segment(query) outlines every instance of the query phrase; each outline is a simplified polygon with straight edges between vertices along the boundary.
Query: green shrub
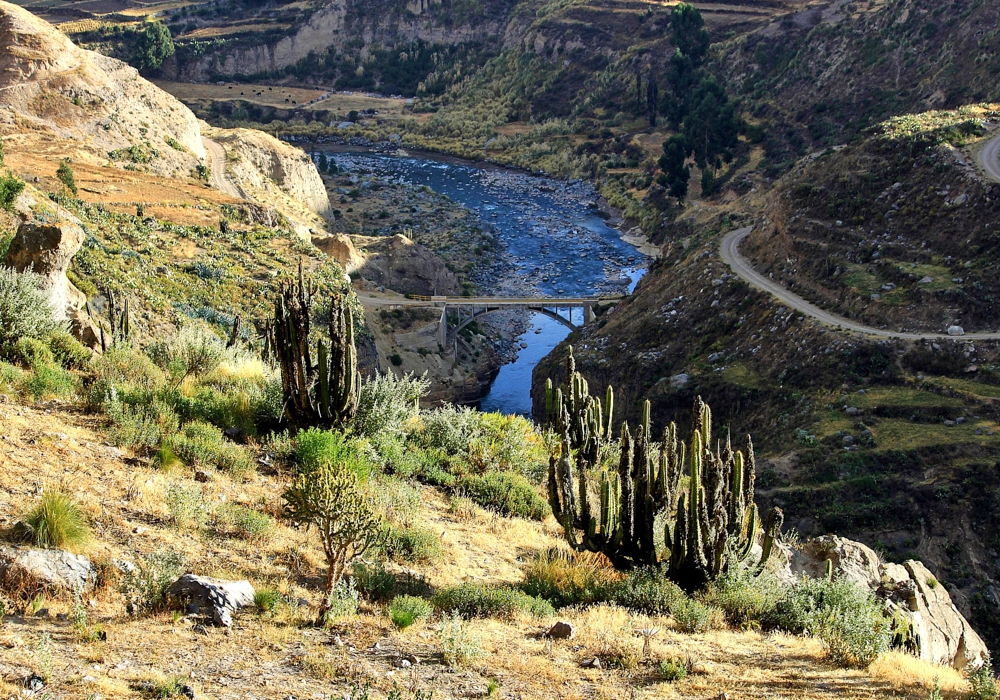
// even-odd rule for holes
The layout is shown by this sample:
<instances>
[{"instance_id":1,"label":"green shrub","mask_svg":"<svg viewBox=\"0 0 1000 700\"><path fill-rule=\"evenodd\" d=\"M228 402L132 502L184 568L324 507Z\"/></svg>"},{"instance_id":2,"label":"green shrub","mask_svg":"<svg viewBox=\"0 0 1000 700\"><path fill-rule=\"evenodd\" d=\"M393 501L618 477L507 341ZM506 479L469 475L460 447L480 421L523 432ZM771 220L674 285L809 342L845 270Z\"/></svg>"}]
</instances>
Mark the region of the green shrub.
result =
<instances>
[{"instance_id":1,"label":"green shrub","mask_svg":"<svg viewBox=\"0 0 1000 700\"><path fill-rule=\"evenodd\" d=\"M0 390L15 391L21 386L25 375L25 372L19 368L6 362L0 361Z\"/></svg>"},{"instance_id":2,"label":"green shrub","mask_svg":"<svg viewBox=\"0 0 1000 700\"><path fill-rule=\"evenodd\" d=\"M159 610L166 604L166 594L169 587L183 571L184 563L183 555L170 549L161 549L145 555L138 554L128 563L122 565L118 588L126 603L126 612L131 615L149 614Z\"/></svg>"},{"instance_id":3,"label":"green shrub","mask_svg":"<svg viewBox=\"0 0 1000 700\"><path fill-rule=\"evenodd\" d=\"M988 656L982 665L968 672L967 677L971 691L969 696L969 700L998 700L1000 697L1000 689L998 689L996 679L993 673L991 660Z\"/></svg>"},{"instance_id":4,"label":"green shrub","mask_svg":"<svg viewBox=\"0 0 1000 700\"><path fill-rule=\"evenodd\" d=\"M429 617L433 611L433 606L426 599L408 595L396 596L389 604L389 615L394 625L401 630L411 625L416 621Z\"/></svg>"},{"instance_id":5,"label":"green shrub","mask_svg":"<svg viewBox=\"0 0 1000 700\"><path fill-rule=\"evenodd\" d=\"M55 358L49 346L42 339L33 337L23 337L5 348L4 355L11 361L16 363L25 368L33 369L37 367L55 364Z\"/></svg>"},{"instance_id":6,"label":"green shrub","mask_svg":"<svg viewBox=\"0 0 1000 700\"><path fill-rule=\"evenodd\" d=\"M164 374L146 355L128 345L122 344L114 344L106 352L93 360L92 365L95 379L88 393L87 400L89 410L101 410L112 397L130 404L139 400L148 401L152 393L164 385Z\"/></svg>"},{"instance_id":7,"label":"green shrub","mask_svg":"<svg viewBox=\"0 0 1000 700\"><path fill-rule=\"evenodd\" d=\"M109 440L118 447L123 447L138 453L147 452L157 447L164 440L178 431L179 420L176 414L168 404L156 398L149 399L149 403L130 405L123 402L119 399L117 390L113 388L105 405L107 416L111 422L108 432Z\"/></svg>"},{"instance_id":8,"label":"green shrub","mask_svg":"<svg viewBox=\"0 0 1000 700\"><path fill-rule=\"evenodd\" d=\"M444 614L439 632L439 643L441 647L443 660L448 666L456 666L471 662L483 656L484 652L474 632L468 623L458 613Z\"/></svg>"},{"instance_id":9,"label":"green shrub","mask_svg":"<svg viewBox=\"0 0 1000 700\"><path fill-rule=\"evenodd\" d=\"M63 184L72 195L76 196L78 191L73 171L69 164L69 159L65 158L61 160L56 172L56 176Z\"/></svg>"},{"instance_id":10,"label":"green shrub","mask_svg":"<svg viewBox=\"0 0 1000 700\"><path fill-rule=\"evenodd\" d=\"M540 553L527 568L521 589L530 595L548 600L556 607L587 604L602 600L607 596L608 592L619 581L619 576L607 562L600 561L596 556L583 553L574 555L561 551Z\"/></svg>"},{"instance_id":11,"label":"green shrub","mask_svg":"<svg viewBox=\"0 0 1000 700\"><path fill-rule=\"evenodd\" d=\"M684 597L674 601L671 607L671 613L682 631L689 633L702 633L711 629L715 626L717 611L711 607L699 601Z\"/></svg>"},{"instance_id":12,"label":"green shrub","mask_svg":"<svg viewBox=\"0 0 1000 700\"><path fill-rule=\"evenodd\" d=\"M470 408L447 405L421 415L421 425L416 436L422 447L441 449L447 455L466 454L470 443L482 435L478 412Z\"/></svg>"},{"instance_id":13,"label":"green shrub","mask_svg":"<svg viewBox=\"0 0 1000 700\"><path fill-rule=\"evenodd\" d=\"M687 664L684 659L674 658L662 659L658 665L658 669L661 679L668 682L673 682L684 679L688 674Z\"/></svg>"},{"instance_id":14,"label":"green shrub","mask_svg":"<svg viewBox=\"0 0 1000 700\"><path fill-rule=\"evenodd\" d=\"M464 618L492 618L509 619L518 614L529 614L539 617L552 616L555 612L553 606L543 599L533 597L517 589L500 586L482 586L474 584L462 584L455 587L442 589L433 596L432 601L435 607L445 612L455 613Z\"/></svg>"},{"instance_id":15,"label":"green shrub","mask_svg":"<svg viewBox=\"0 0 1000 700\"><path fill-rule=\"evenodd\" d=\"M21 393L35 400L53 396L62 397L74 394L79 387L79 381L74 375L58 366L53 365L40 365L31 372L24 375L19 386Z\"/></svg>"},{"instance_id":16,"label":"green shrub","mask_svg":"<svg viewBox=\"0 0 1000 700\"><path fill-rule=\"evenodd\" d=\"M323 621L324 626L329 627L338 619L357 614L359 602L359 593L353 579L342 578L335 586L332 592L327 596Z\"/></svg>"},{"instance_id":17,"label":"green shrub","mask_svg":"<svg viewBox=\"0 0 1000 700\"><path fill-rule=\"evenodd\" d=\"M260 587L255 589L254 598L254 604L261 613L271 613L275 610L282 599L281 593L271 588L265 587Z\"/></svg>"},{"instance_id":18,"label":"green shrub","mask_svg":"<svg viewBox=\"0 0 1000 700\"><path fill-rule=\"evenodd\" d=\"M373 499L384 520L391 525L407 528L411 527L417 516L423 504L422 496L420 487L391 476L381 476L372 483L371 488Z\"/></svg>"},{"instance_id":19,"label":"green shrub","mask_svg":"<svg viewBox=\"0 0 1000 700\"><path fill-rule=\"evenodd\" d=\"M838 664L846 666L867 667L878 654L888 650L892 636L891 621L886 615L883 607L869 591L846 579L802 579L796 582L776 606L773 616L773 625L793 633L807 633L818 637L827 645L832 659Z\"/></svg>"},{"instance_id":20,"label":"green shrub","mask_svg":"<svg viewBox=\"0 0 1000 700\"><path fill-rule=\"evenodd\" d=\"M389 526L386 530L386 535L382 545L382 550L385 555L393 560L410 563L431 562L440 559L443 553L439 536L433 530L423 527L408 527L398 528Z\"/></svg>"},{"instance_id":21,"label":"green shrub","mask_svg":"<svg viewBox=\"0 0 1000 700\"><path fill-rule=\"evenodd\" d=\"M174 452L189 465L199 468L209 466L225 471L235 478L243 478L255 469L246 448L227 440L218 428L204 421L194 421L185 425L181 431L171 439L170 445Z\"/></svg>"},{"instance_id":22,"label":"green shrub","mask_svg":"<svg viewBox=\"0 0 1000 700\"><path fill-rule=\"evenodd\" d=\"M404 424L418 415L420 399L427 394L430 384L429 380L409 374L402 378L398 378L390 372L367 379L361 386L357 413L353 421L352 426L356 434L370 439L380 436L397 436L401 434Z\"/></svg>"},{"instance_id":23,"label":"green shrub","mask_svg":"<svg viewBox=\"0 0 1000 700\"><path fill-rule=\"evenodd\" d=\"M380 601L388 600L396 590L397 581L394 575L386 570L382 564L372 564L358 561L353 564L353 574L357 589L367 600Z\"/></svg>"},{"instance_id":24,"label":"green shrub","mask_svg":"<svg viewBox=\"0 0 1000 700\"><path fill-rule=\"evenodd\" d=\"M72 550L85 545L91 537L91 530L85 515L71 495L61 490L45 490L38 503L26 517L26 522L32 530L34 544L39 547Z\"/></svg>"},{"instance_id":25,"label":"green shrub","mask_svg":"<svg viewBox=\"0 0 1000 700\"><path fill-rule=\"evenodd\" d=\"M62 366L69 369L85 370L89 368L94 353L82 344L69 333L64 330L56 330L48 336L47 341L56 361Z\"/></svg>"},{"instance_id":26,"label":"green shrub","mask_svg":"<svg viewBox=\"0 0 1000 700\"><path fill-rule=\"evenodd\" d=\"M469 475L457 480L456 489L483 507L494 510L501 514L537 520L543 520L552 514L550 506L542 497L534 485L521 475L508 472L492 472L481 476Z\"/></svg>"},{"instance_id":27,"label":"green shrub","mask_svg":"<svg viewBox=\"0 0 1000 700\"><path fill-rule=\"evenodd\" d=\"M299 433L296 439L296 457L300 473L309 473L325 465L344 464L363 481L367 480L371 471L371 465L359 442L345 437L342 433L336 431L322 430L315 428L310 428Z\"/></svg>"},{"instance_id":28,"label":"green shrub","mask_svg":"<svg viewBox=\"0 0 1000 700\"><path fill-rule=\"evenodd\" d=\"M608 600L633 611L653 615L664 615L671 614L674 604L687 599L683 591L675 583L668 579L663 569L656 567L646 567L629 572L624 578L610 586L606 595Z\"/></svg>"},{"instance_id":29,"label":"green shrub","mask_svg":"<svg viewBox=\"0 0 1000 700\"><path fill-rule=\"evenodd\" d=\"M53 319L48 297L40 289L41 277L31 272L18 273L12 268L0 266L0 347L11 345L23 338L42 338L61 327Z\"/></svg>"},{"instance_id":30,"label":"green shrub","mask_svg":"<svg viewBox=\"0 0 1000 700\"><path fill-rule=\"evenodd\" d=\"M709 586L702 597L705 602L722 610L729 624L741 627L756 626L773 617L776 607L784 594L784 588L772 573L766 570L758 575L749 567L737 566L732 568Z\"/></svg>"},{"instance_id":31,"label":"green shrub","mask_svg":"<svg viewBox=\"0 0 1000 700\"><path fill-rule=\"evenodd\" d=\"M176 483L167 486L164 498L172 522L179 527L190 527L199 528L205 525L208 514L208 508L205 502L201 488L197 486L186 486Z\"/></svg>"},{"instance_id":32,"label":"green shrub","mask_svg":"<svg viewBox=\"0 0 1000 700\"><path fill-rule=\"evenodd\" d=\"M250 541L259 541L267 539L273 534L275 527L274 519L266 514L254 509L238 505L231 505L224 510L224 520L234 531L239 536Z\"/></svg>"},{"instance_id":33,"label":"green shrub","mask_svg":"<svg viewBox=\"0 0 1000 700\"><path fill-rule=\"evenodd\" d=\"M25 187L25 183L9 171L0 176L0 208L6 211L12 211L15 203ZM4 260L7 251L0 247L0 260Z\"/></svg>"}]
</instances>

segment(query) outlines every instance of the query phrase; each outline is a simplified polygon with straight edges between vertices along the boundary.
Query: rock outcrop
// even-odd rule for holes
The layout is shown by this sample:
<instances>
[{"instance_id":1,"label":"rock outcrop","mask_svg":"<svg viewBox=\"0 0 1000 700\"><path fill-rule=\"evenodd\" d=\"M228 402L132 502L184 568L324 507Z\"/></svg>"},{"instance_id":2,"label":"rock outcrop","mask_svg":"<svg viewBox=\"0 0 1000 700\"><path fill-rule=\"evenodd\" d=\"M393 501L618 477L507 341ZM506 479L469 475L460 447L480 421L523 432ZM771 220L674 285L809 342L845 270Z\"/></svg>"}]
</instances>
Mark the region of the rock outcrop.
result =
<instances>
[{"instance_id":1,"label":"rock outcrop","mask_svg":"<svg viewBox=\"0 0 1000 700\"><path fill-rule=\"evenodd\" d=\"M121 61L79 48L55 27L16 5L0 0L0 122L31 124L36 131L49 131L59 138L73 139L107 160L109 152L137 147L140 160L150 157L142 166L163 175L188 174L205 155L197 119L190 110L174 98L139 76L137 71ZM131 155L122 155L121 163L136 165Z\"/></svg>"},{"instance_id":2,"label":"rock outcrop","mask_svg":"<svg viewBox=\"0 0 1000 700\"><path fill-rule=\"evenodd\" d=\"M218 625L228 627L232 622L232 614L239 609L253 604L255 593L253 586L247 580L235 581L227 581L189 574L185 574L175 581L168 590L168 594L190 606L197 606L198 612L207 615Z\"/></svg>"},{"instance_id":3,"label":"rock outcrop","mask_svg":"<svg viewBox=\"0 0 1000 700\"><path fill-rule=\"evenodd\" d=\"M42 277L41 287L48 295L56 320L65 321L70 313L79 309L85 301L83 294L72 285L66 275L72 258L80 248L84 240L84 232L80 226L70 221L47 223L30 221L20 224L8 251L4 264L20 272L30 270Z\"/></svg>"},{"instance_id":4,"label":"rock outcrop","mask_svg":"<svg viewBox=\"0 0 1000 700\"><path fill-rule=\"evenodd\" d=\"M820 578L826 576L827 561L831 562L833 577L848 579L876 594L891 612L898 613L909 623L912 646L921 659L939 664L945 664L961 670L969 666L975 668L983 663L988 653L986 645L954 605L948 592L919 561L910 560L901 564L883 563L875 552L864 544L830 535L805 541L797 547L785 549L787 564L782 573L788 581L798 577Z\"/></svg>"},{"instance_id":5,"label":"rock outcrop","mask_svg":"<svg viewBox=\"0 0 1000 700\"><path fill-rule=\"evenodd\" d=\"M42 588L56 592L68 592L83 591L91 587L96 581L97 574L87 557L60 550L51 550L23 547L0 547L0 580L8 590L24 590L29 591Z\"/></svg>"},{"instance_id":6,"label":"rock outcrop","mask_svg":"<svg viewBox=\"0 0 1000 700\"><path fill-rule=\"evenodd\" d=\"M314 237L312 242L319 250L340 264L346 273L352 274L363 266L366 258L358 251L350 237L342 233L336 233L328 236Z\"/></svg>"},{"instance_id":7,"label":"rock outcrop","mask_svg":"<svg viewBox=\"0 0 1000 700\"><path fill-rule=\"evenodd\" d=\"M359 276L403 294L436 295L452 295L460 292L459 280L442 259L431 250L401 234L389 237L381 238L356 236L352 238L364 254L365 262L355 270Z\"/></svg>"},{"instance_id":8,"label":"rock outcrop","mask_svg":"<svg viewBox=\"0 0 1000 700\"><path fill-rule=\"evenodd\" d=\"M226 172L245 197L265 206L275 206L290 219L300 236L307 237L311 233L325 229L325 218L332 216L332 209L326 188L313 161L304 151L262 132L249 129L216 129L202 124L205 134L222 145L226 153Z\"/></svg>"}]
</instances>

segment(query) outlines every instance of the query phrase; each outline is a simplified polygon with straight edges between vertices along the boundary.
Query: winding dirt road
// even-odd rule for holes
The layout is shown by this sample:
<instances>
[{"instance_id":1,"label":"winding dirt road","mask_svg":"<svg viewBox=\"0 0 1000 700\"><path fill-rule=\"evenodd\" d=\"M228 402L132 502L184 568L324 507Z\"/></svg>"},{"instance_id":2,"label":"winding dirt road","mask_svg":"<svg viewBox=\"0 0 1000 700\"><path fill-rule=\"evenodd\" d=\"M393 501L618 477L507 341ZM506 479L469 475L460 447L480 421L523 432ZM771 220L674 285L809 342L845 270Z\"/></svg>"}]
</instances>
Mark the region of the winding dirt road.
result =
<instances>
[{"instance_id":1,"label":"winding dirt road","mask_svg":"<svg viewBox=\"0 0 1000 700\"><path fill-rule=\"evenodd\" d=\"M1000 181L1000 134L986 144L979 156L981 164L989 176Z\"/></svg>"},{"instance_id":2,"label":"winding dirt road","mask_svg":"<svg viewBox=\"0 0 1000 700\"><path fill-rule=\"evenodd\" d=\"M1000 340L1000 332L992 333L968 333L961 336L951 336L945 333L923 333L901 332L875 328L835 315L816 306L755 271L748 261L739 254L739 244L752 232L752 227L746 227L733 231L725 236L720 247L720 255L736 274L756 289L770 294L786 305L829 326L870 336L915 340L955 339L960 338L968 340ZM1000 150L1000 137L989 145L996 144ZM996 162L996 168L1000 171L1000 162Z\"/></svg>"},{"instance_id":3,"label":"winding dirt road","mask_svg":"<svg viewBox=\"0 0 1000 700\"><path fill-rule=\"evenodd\" d=\"M202 140L207 156L206 160L209 171L209 183L217 190L237 199L243 199L241 192L229 178L225 170L226 156L224 149L219 143L202 135Z\"/></svg>"}]
</instances>

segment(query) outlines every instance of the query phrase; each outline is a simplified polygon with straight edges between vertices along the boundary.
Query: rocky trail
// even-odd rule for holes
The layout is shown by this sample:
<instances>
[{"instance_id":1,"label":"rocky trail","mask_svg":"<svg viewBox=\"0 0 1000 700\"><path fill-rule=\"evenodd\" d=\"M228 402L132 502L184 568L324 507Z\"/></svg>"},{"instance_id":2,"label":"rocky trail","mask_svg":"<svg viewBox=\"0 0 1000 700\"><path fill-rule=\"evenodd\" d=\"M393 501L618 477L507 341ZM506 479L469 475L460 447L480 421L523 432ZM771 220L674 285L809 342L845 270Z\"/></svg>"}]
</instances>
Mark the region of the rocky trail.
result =
<instances>
[{"instance_id":1,"label":"rocky trail","mask_svg":"<svg viewBox=\"0 0 1000 700\"><path fill-rule=\"evenodd\" d=\"M236 186L228 176L225 169L226 157L225 151L219 143L209 138L202 136L202 141L206 150L210 184L216 189L237 199L243 199L242 195Z\"/></svg>"}]
</instances>

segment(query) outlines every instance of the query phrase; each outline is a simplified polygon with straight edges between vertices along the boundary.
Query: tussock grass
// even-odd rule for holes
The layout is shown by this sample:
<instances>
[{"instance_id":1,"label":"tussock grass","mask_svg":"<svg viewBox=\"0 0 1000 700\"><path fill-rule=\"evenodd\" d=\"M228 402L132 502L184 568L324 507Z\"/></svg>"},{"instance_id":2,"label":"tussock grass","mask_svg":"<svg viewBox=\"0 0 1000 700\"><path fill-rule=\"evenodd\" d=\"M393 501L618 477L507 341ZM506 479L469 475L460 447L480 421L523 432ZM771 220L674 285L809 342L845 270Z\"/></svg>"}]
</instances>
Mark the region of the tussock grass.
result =
<instances>
[{"instance_id":1,"label":"tussock grass","mask_svg":"<svg viewBox=\"0 0 1000 700\"><path fill-rule=\"evenodd\" d=\"M26 517L27 524L32 528L34 544L40 547L60 549L79 550L91 540L92 533L88 520L83 511L71 495L65 491L58 489L44 491L38 503Z\"/></svg>"}]
</instances>

